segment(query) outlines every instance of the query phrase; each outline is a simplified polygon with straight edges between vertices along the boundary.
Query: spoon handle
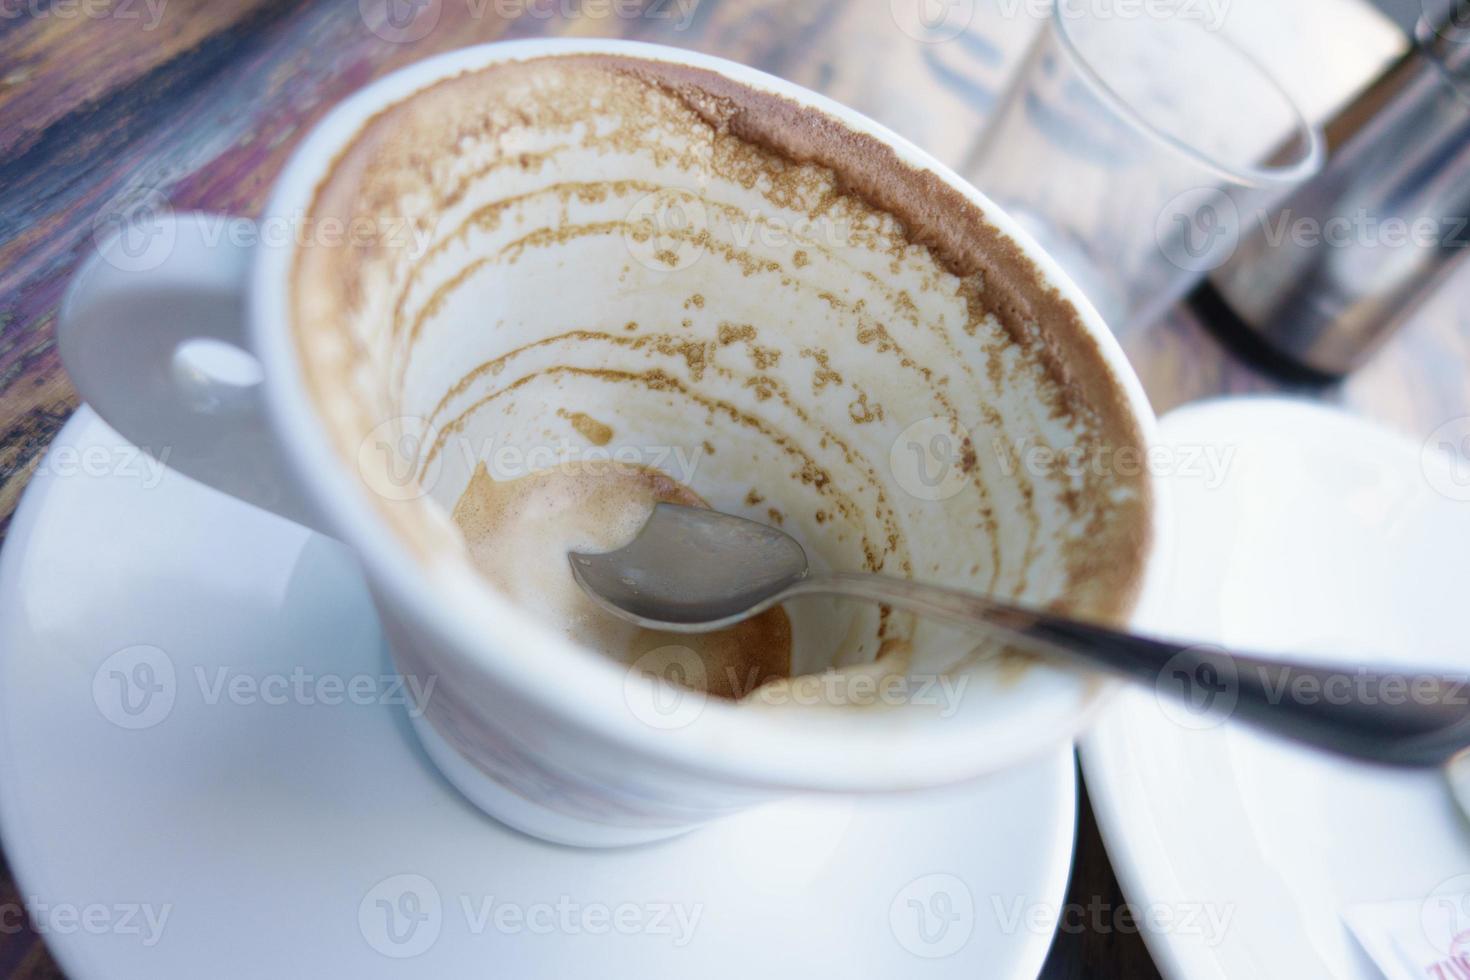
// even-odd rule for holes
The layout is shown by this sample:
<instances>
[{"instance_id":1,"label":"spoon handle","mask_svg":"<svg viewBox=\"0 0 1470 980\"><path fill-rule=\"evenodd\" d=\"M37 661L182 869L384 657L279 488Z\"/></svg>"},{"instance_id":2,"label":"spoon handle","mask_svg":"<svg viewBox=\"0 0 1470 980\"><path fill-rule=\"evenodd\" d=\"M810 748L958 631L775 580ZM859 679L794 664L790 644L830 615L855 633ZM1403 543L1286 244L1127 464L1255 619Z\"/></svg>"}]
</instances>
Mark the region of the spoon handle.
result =
<instances>
[{"instance_id":1,"label":"spoon handle","mask_svg":"<svg viewBox=\"0 0 1470 980\"><path fill-rule=\"evenodd\" d=\"M1215 646L1149 638L1001 602L972 593L885 576L839 573L804 578L781 597L821 594L861 598L966 625L987 627L1025 646L1154 686L1159 695L1183 699L1196 727L1205 727L1235 716L1289 738L1352 757L1401 766L1438 766L1470 743L1470 678L1413 670L1389 673L1348 666L1305 665L1272 658L1234 654Z\"/></svg>"}]
</instances>

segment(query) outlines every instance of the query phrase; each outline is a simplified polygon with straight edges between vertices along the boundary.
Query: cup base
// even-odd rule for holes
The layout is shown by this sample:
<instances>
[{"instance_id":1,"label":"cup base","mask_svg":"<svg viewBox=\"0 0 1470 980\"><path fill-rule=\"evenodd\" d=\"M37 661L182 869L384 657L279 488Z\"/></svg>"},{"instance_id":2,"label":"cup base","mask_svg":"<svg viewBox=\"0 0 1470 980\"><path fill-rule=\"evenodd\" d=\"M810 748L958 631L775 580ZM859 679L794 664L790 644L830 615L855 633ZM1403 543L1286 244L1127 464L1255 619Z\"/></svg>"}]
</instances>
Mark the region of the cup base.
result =
<instances>
[{"instance_id":1,"label":"cup base","mask_svg":"<svg viewBox=\"0 0 1470 980\"><path fill-rule=\"evenodd\" d=\"M489 816L517 831L550 843L587 848L607 848L639 845L678 837L694 829L697 824L675 826L627 827L577 819L525 799L483 773L467 760L442 737L424 717L415 716L411 719L416 733L427 754L444 777L466 798Z\"/></svg>"}]
</instances>

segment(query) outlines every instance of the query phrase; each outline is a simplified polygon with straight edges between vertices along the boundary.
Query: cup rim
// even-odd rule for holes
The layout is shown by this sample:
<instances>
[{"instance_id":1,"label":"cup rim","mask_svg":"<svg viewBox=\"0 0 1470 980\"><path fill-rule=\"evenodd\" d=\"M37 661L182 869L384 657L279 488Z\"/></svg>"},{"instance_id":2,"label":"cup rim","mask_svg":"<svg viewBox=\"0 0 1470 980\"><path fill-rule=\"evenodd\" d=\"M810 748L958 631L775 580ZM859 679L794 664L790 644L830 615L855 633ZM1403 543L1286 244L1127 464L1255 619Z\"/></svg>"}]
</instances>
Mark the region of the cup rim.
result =
<instances>
[{"instance_id":1,"label":"cup rim","mask_svg":"<svg viewBox=\"0 0 1470 980\"><path fill-rule=\"evenodd\" d=\"M1088 86L1104 101L1143 135L1216 177L1245 188L1290 187L1308 178L1320 170L1325 156L1325 138L1320 128L1309 120L1297 101L1269 68L1243 46L1221 31L1212 31L1200 25L1199 30L1248 64L1276 94L1291 113L1296 134L1305 143L1299 157L1289 164L1241 166L1222 162L1194 145L1158 127L1147 119L1113 88L1077 45L1069 29L1064 0L1055 0L1045 30L1052 31L1069 59Z\"/></svg>"},{"instance_id":2,"label":"cup rim","mask_svg":"<svg viewBox=\"0 0 1470 980\"><path fill-rule=\"evenodd\" d=\"M760 787L849 791L917 788L961 781L1032 758L1075 736L1100 707L1113 682L1096 676L1070 682L1084 686L1079 709L1061 725L1014 725L998 740L994 726L909 725L895 735L889 726L864 738L861 720L797 737L799 712L759 712L711 697L696 723L675 734L644 724L625 703L627 667L576 646L490 589L479 589L472 605L443 594L343 461L308 390L294 341L289 287L296 247L260 248L250 271L245 310L250 341L262 366L265 415L299 483L326 527L356 552L378 593L414 612L414 621L431 633L434 649L490 679L507 693L556 716L557 724L686 771ZM981 209L990 224L1017 243L1047 283L1073 304L1137 424L1145 446L1157 445L1156 419L1134 371L1099 314L1055 262L1001 209L942 163L892 131L827 97L736 62L668 46L610 39L534 39L483 44L438 55L397 70L355 92L321 119L293 153L273 187L263 217L307 213L323 175L363 125L379 111L447 77L501 63L555 55L608 54L668 62L709 70L817 110L889 146L905 164L932 172ZM1150 474L1152 532L1136 594L1142 595L1158 565L1165 507L1161 481ZM526 670L527 649L536 649L537 670Z\"/></svg>"}]
</instances>

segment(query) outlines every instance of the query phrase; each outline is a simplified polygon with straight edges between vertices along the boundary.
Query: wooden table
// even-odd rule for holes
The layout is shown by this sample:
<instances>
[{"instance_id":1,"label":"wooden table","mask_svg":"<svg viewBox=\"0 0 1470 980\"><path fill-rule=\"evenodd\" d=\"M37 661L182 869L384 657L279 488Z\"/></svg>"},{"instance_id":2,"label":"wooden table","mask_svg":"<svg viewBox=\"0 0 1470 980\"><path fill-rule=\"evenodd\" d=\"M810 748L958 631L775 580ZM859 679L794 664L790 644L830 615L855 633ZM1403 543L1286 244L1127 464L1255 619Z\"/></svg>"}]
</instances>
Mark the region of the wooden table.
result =
<instances>
[{"instance_id":1,"label":"wooden table","mask_svg":"<svg viewBox=\"0 0 1470 980\"><path fill-rule=\"evenodd\" d=\"M230 4L203 0L52 0L0 4L0 540L26 482L47 444L78 404L54 347L54 316L65 282L92 243L94 229L140 190L155 189L175 208L255 215L278 169L301 136L337 101L372 78L438 51L486 41L542 35L619 36L689 47L736 59L830 94L906 134L952 165L962 161L1033 22L1001 19L944 44L924 44L900 31L884 0L643 0L633 5L596 0L387 0L434 25L396 35L385 19L384 0L231 0ZM1311 393L1422 439L1444 421L1470 413L1470 305L1460 301L1470 286L1470 270L1452 280L1371 364L1333 391ZM1277 385L1230 358L1190 316L1182 312L1121 337L1159 413L1203 396L1277 390ZM1088 929L1059 933L1044 977L1157 976L1138 934ZM1124 901L1084 799L1069 903L1118 909ZM60 975L34 933L9 929L0 918L0 977L43 977ZM18 901L7 872L0 879L0 910Z\"/></svg>"}]
</instances>

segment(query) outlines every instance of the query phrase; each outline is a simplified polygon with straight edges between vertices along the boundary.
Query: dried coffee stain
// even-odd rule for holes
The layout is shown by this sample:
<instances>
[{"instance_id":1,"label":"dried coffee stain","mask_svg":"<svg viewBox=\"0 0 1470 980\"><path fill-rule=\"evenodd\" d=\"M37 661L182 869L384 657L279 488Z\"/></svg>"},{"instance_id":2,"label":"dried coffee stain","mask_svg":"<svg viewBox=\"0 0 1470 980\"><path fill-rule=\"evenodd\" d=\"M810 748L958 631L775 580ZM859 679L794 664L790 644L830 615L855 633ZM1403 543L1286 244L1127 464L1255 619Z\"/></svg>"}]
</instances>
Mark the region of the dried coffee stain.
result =
<instances>
[{"instance_id":1,"label":"dried coffee stain","mask_svg":"<svg viewBox=\"0 0 1470 980\"><path fill-rule=\"evenodd\" d=\"M610 443L614 435L614 431L612 427L593 418L582 412L570 412L565 409L558 409L556 414L570 422L573 428L595 446L605 446Z\"/></svg>"}]
</instances>

